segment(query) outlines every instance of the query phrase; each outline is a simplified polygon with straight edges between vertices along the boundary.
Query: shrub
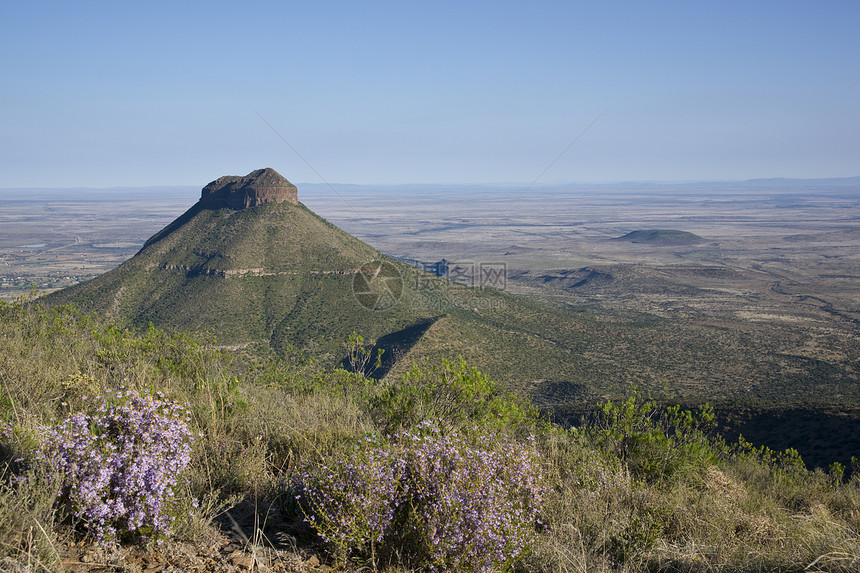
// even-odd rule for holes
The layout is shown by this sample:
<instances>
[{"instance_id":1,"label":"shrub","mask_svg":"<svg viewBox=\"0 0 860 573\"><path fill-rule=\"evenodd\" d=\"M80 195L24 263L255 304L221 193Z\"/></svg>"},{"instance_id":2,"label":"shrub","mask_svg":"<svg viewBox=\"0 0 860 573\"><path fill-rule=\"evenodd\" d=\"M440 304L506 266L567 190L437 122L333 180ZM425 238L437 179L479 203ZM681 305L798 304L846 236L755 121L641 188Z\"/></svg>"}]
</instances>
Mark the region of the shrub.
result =
<instances>
[{"instance_id":1,"label":"shrub","mask_svg":"<svg viewBox=\"0 0 860 573\"><path fill-rule=\"evenodd\" d=\"M711 437L715 427L713 410L706 404L697 412L682 409L678 405L662 406L650 398L644 399L636 389L626 401L617 404L610 401L602 406L597 421L588 429L595 441L605 452L618 457L626 463L634 477L649 483L664 483L674 478L684 479L702 472L708 465L715 462L718 452L723 447L719 440Z\"/></svg>"},{"instance_id":2,"label":"shrub","mask_svg":"<svg viewBox=\"0 0 860 573\"><path fill-rule=\"evenodd\" d=\"M382 363L383 349L376 349L375 356L373 351L376 343L375 341L365 341L364 337L353 331L344 344L344 348L347 354L343 362L344 366L348 367L349 371L369 378L373 373L381 367Z\"/></svg>"},{"instance_id":3,"label":"shrub","mask_svg":"<svg viewBox=\"0 0 860 573\"><path fill-rule=\"evenodd\" d=\"M542 507L544 474L533 438L521 443L475 431L476 437L469 441L460 434L443 435L436 423L426 421L388 442L370 437L362 444L340 451L322 465L301 471L294 481L295 497L302 506L307 521L333 547L340 557L368 555L375 560L378 546L392 554L397 553L415 566L439 570L452 569L484 571L509 565L531 546L540 526L538 515Z\"/></svg>"},{"instance_id":4,"label":"shrub","mask_svg":"<svg viewBox=\"0 0 860 573\"><path fill-rule=\"evenodd\" d=\"M42 444L36 454L37 464L63 476L59 497L95 536L99 543L104 544L116 538L161 539L171 534L174 517L175 491L181 473L190 462L192 433L189 427L190 415L184 407L168 400L162 393L142 394L132 390L117 392L115 402L103 402L93 414L77 412L58 424L42 428L44 435Z\"/></svg>"},{"instance_id":5,"label":"shrub","mask_svg":"<svg viewBox=\"0 0 860 573\"><path fill-rule=\"evenodd\" d=\"M423 543L427 561L433 570L455 569L485 571L509 565L532 545L540 525L538 518L544 495L544 477L538 452L532 437L523 444L484 434L477 437L473 443L456 434L444 436L433 422L424 422L415 429L403 434L406 463L405 487L411 511L411 527Z\"/></svg>"},{"instance_id":6,"label":"shrub","mask_svg":"<svg viewBox=\"0 0 860 573\"><path fill-rule=\"evenodd\" d=\"M306 520L315 530L321 538L332 546L338 558L344 561L349 554L362 554L369 550L371 559L375 558L375 546L382 541L392 522L395 511L402 501L402 461L397 458L394 451L378 437L367 437L364 442L336 454L322 464L308 468L297 475L294 484L298 493L295 497L300 503Z\"/></svg>"},{"instance_id":7,"label":"shrub","mask_svg":"<svg viewBox=\"0 0 860 573\"><path fill-rule=\"evenodd\" d=\"M475 424L496 429L506 429L533 426L538 419L537 410L525 401L511 393L507 392L477 369L470 366L461 358L455 362L442 359L439 366L429 366L422 369L416 364L398 380L385 387L371 400L374 416L378 423L393 432L412 427L423 421L432 420L449 428L467 429Z\"/></svg>"}]
</instances>

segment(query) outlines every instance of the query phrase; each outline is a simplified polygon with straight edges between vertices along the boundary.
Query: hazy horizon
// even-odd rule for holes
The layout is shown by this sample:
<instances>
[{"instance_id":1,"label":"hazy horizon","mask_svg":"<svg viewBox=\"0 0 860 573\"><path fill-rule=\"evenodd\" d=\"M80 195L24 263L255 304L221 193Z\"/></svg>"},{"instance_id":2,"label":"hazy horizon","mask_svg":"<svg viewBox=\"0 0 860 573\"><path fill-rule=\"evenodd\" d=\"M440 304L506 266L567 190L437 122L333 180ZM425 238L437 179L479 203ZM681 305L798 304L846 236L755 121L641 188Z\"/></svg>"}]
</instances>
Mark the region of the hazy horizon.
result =
<instances>
[{"instance_id":1,"label":"hazy horizon","mask_svg":"<svg viewBox=\"0 0 860 573\"><path fill-rule=\"evenodd\" d=\"M628 181L539 183L518 182L427 183L401 182L378 184L368 183L324 182L291 182L299 188L309 188L333 191L355 189L369 190L374 189L434 188L442 190L447 189L478 188L503 189L509 191L520 191L546 189L581 188L604 188L647 187L651 190L656 187L704 186L734 186L751 185L772 187L776 190L781 185L796 186L800 185L833 184L842 184L849 185L860 184L860 174L855 176L806 178L768 177L733 180L650 180ZM199 192L206 183L195 185L178 185L166 184L138 185L71 186L35 187L13 186L0 188L0 192L21 191L86 191L101 192L133 190L137 191L154 190L183 190ZM225 175L245 175L243 174L221 174Z\"/></svg>"}]
</instances>

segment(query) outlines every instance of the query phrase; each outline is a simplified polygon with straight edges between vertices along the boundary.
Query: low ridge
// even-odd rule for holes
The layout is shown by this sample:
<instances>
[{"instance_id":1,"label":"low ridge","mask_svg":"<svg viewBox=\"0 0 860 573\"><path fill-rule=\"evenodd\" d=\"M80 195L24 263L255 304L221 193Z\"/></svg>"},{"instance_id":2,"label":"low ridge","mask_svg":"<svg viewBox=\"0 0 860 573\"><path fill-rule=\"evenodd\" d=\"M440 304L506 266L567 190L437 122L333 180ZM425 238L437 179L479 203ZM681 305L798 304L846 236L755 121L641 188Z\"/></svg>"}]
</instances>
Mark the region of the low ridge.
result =
<instances>
[{"instance_id":1,"label":"low ridge","mask_svg":"<svg viewBox=\"0 0 860 573\"><path fill-rule=\"evenodd\" d=\"M647 229L643 230L634 230L621 237L612 240L623 241L634 243L641 243L668 246L691 245L706 241L701 237L691 232L669 229Z\"/></svg>"}]
</instances>

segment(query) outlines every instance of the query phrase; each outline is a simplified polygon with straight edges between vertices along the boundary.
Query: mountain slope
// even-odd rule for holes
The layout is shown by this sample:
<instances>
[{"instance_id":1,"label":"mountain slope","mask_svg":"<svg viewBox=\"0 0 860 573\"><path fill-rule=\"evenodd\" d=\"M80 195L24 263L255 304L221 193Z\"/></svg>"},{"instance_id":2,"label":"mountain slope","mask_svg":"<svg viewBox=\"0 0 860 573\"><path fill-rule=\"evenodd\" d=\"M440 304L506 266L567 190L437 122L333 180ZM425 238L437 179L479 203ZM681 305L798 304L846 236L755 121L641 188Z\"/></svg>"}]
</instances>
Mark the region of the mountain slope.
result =
<instances>
[{"instance_id":1,"label":"mountain slope","mask_svg":"<svg viewBox=\"0 0 860 573\"><path fill-rule=\"evenodd\" d=\"M140 252L119 267L92 280L46 296L42 301L49 306L71 303L82 310L108 316L138 328L151 322L161 328L212 333L224 347L268 347L284 355L294 348L309 350L331 364L343 359L342 344L354 330L385 350L382 372L401 373L411 361L427 357L453 358L460 354L498 379L522 385L534 378L566 376L581 347L579 320L565 320L564 312L490 288L470 288L427 273L387 257L311 212L303 204L278 197L249 205L242 189L257 184L253 173L245 178L222 178L206 187L200 201L145 243ZM218 183L233 190L225 196ZM215 186L216 193L205 194Z\"/></svg>"},{"instance_id":2,"label":"mountain slope","mask_svg":"<svg viewBox=\"0 0 860 573\"><path fill-rule=\"evenodd\" d=\"M382 311L370 311L352 294L355 276L364 264L384 258L374 249L340 230L301 205L287 201L267 202L241 209L201 200L166 228L154 235L132 259L98 278L49 295L43 300L48 306L71 303L86 311L94 311L140 328L150 322L171 329L213 332L224 345L272 344L277 350L287 345L306 346L332 351L355 329L373 339L407 327L430 315L399 304Z\"/></svg>"}]
</instances>

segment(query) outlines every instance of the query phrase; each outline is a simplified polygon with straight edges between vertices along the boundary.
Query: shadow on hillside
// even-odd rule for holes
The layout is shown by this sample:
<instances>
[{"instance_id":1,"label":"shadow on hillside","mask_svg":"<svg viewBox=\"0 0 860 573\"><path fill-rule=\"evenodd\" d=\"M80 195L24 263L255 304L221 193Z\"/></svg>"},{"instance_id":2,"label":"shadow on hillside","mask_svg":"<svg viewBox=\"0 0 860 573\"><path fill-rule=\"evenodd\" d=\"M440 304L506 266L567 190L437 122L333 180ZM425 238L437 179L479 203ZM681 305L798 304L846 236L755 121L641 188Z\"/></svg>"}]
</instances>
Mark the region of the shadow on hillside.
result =
<instances>
[{"instance_id":1,"label":"shadow on hillside","mask_svg":"<svg viewBox=\"0 0 860 573\"><path fill-rule=\"evenodd\" d=\"M739 434L755 445L762 444L779 451L794 447L800 454L808 468L826 468L836 460L851 469L851 458L860 456L860 409L849 407L786 407L782 408L745 408L732 410L717 408L716 412L722 433L730 442L736 441Z\"/></svg>"},{"instance_id":2,"label":"shadow on hillside","mask_svg":"<svg viewBox=\"0 0 860 573\"><path fill-rule=\"evenodd\" d=\"M440 317L435 317L421 320L401 330L383 336L378 339L372 350L372 355L376 355L377 350L383 350L380 367L373 372L374 378L383 378L393 367L422 337L427 331ZM345 358L339 365L343 369L350 370L348 359Z\"/></svg>"},{"instance_id":3,"label":"shadow on hillside","mask_svg":"<svg viewBox=\"0 0 860 573\"><path fill-rule=\"evenodd\" d=\"M719 405L714 408L717 424L717 432L730 444L736 443L740 435L755 446L766 446L779 452L793 447L800 454L808 469L821 468L826 470L832 462L838 462L850 470L852 466L852 457L860 457L860 408L850 407L824 406L755 408L739 406ZM563 385L550 387L556 392L537 396L539 408L554 422L566 427L581 426L594 420L600 404L581 399L575 395L564 394L569 388Z\"/></svg>"}]
</instances>

